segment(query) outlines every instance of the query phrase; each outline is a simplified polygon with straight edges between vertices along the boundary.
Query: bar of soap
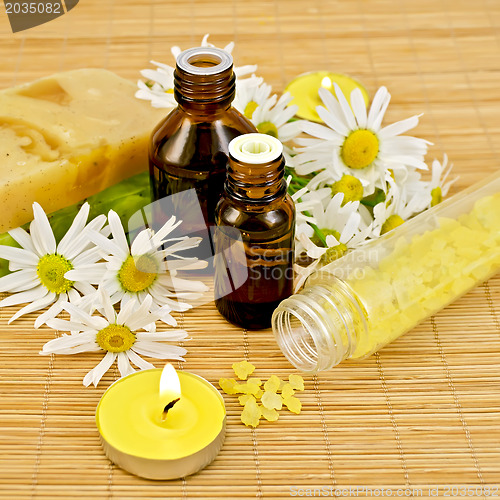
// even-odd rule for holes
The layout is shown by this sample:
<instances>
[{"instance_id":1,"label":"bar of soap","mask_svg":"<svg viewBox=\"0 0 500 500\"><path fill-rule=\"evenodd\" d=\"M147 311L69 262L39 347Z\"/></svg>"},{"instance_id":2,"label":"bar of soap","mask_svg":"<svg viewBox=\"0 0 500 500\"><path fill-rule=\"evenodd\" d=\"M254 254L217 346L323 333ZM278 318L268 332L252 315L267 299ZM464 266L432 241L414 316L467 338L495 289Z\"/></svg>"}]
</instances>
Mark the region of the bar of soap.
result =
<instances>
[{"instance_id":1,"label":"bar of soap","mask_svg":"<svg viewBox=\"0 0 500 500\"><path fill-rule=\"evenodd\" d=\"M61 73L0 92L0 199L2 203L2 216L0 220L0 234L32 220L32 203L37 200L48 214L73 204L148 168L147 152L150 133L168 111L151 108L149 103L135 98L136 85L106 70L100 69L82 69Z\"/></svg>"}]
</instances>

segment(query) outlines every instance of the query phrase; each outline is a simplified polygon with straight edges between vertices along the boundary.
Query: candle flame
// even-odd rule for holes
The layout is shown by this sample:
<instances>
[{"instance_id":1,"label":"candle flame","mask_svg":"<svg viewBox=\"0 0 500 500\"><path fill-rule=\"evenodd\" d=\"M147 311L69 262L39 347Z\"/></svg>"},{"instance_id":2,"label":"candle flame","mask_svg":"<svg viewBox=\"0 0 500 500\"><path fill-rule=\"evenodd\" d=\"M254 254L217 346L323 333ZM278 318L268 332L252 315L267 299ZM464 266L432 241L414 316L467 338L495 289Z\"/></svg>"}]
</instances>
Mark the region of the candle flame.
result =
<instances>
[{"instance_id":1,"label":"candle flame","mask_svg":"<svg viewBox=\"0 0 500 500\"><path fill-rule=\"evenodd\" d=\"M181 392L180 381L176 371L173 366L169 363L167 363L164 368L161 375L159 387L160 396L160 400L169 399L169 403L170 401L181 396Z\"/></svg>"},{"instance_id":2,"label":"candle flame","mask_svg":"<svg viewBox=\"0 0 500 500\"><path fill-rule=\"evenodd\" d=\"M321 83L321 87L323 87L327 89L331 89L332 87L332 82L330 78L331 77L326 76L322 79Z\"/></svg>"}]
</instances>

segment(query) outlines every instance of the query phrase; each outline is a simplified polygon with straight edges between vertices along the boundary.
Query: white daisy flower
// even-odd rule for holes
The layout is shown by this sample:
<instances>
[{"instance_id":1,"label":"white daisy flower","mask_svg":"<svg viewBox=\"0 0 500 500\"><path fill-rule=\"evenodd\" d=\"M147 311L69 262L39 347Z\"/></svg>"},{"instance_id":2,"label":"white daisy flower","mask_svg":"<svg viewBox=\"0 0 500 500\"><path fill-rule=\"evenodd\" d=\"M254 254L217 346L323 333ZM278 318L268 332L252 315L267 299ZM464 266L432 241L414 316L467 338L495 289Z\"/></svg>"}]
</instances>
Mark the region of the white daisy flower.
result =
<instances>
[{"instance_id":1,"label":"white daisy flower","mask_svg":"<svg viewBox=\"0 0 500 500\"><path fill-rule=\"evenodd\" d=\"M432 207L438 204L442 201L443 197L447 195L451 186L459 179L456 176L453 180L446 182L454 164L448 164L448 158L445 153L443 156L443 163L440 163L436 158L432 164L432 178L428 185L431 196L431 201L430 206Z\"/></svg>"},{"instance_id":2,"label":"white daisy flower","mask_svg":"<svg viewBox=\"0 0 500 500\"><path fill-rule=\"evenodd\" d=\"M0 278L0 291L13 293L0 302L0 307L29 303L10 318L9 323L26 314L43 309L52 304L50 308L36 319L34 328L38 328L52 318L56 317L62 310L62 304L67 301L75 302L80 300L80 294L85 295L96 292L91 283L97 284L105 272L104 265L96 262L100 260L100 252L88 237L86 231L91 230L105 238L100 232L107 219L104 215L99 216L87 224L90 207L87 202L83 205L66 234L57 245L48 217L37 202L33 203L34 220L30 223L29 234L21 227L8 232L22 248L0 245L0 257L9 261L9 269L14 273ZM93 269L91 275L81 273L78 279L67 279L64 274L71 270L78 271L87 268Z\"/></svg>"},{"instance_id":3,"label":"white daisy flower","mask_svg":"<svg viewBox=\"0 0 500 500\"><path fill-rule=\"evenodd\" d=\"M251 119L254 112L257 107L266 103L270 96L272 89L270 85L264 83L263 78L252 75L252 76L241 81L238 86L235 98L232 104L232 106L249 119Z\"/></svg>"},{"instance_id":4,"label":"white daisy flower","mask_svg":"<svg viewBox=\"0 0 500 500\"><path fill-rule=\"evenodd\" d=\"M150 69L141 70L141 74L149 83L147 84L139 80L137 84L139 89L135 94L136 98L151 101L151 105L156 108L164 108L171 109L177 106L177 102L175 100L173 91L174 87L174 68L165 64L154 61L150 62L158 67L156 70Z\"/></svg>"},{"instance_id":5,"label":"white daisy flower","mask_svg":"<svg viewBox=\"0 0 500 500\"><path fill-rule=\"evenodd\" d=\"M40 354L44 355L55 354L73 354L102 351L106 352L101 362L86 375L83 381L83 385L87 386L92 383L96 386L116 359L121 376L136 372L131 363L142 369L155 368L151 363L142 359L140 355L162 359L172 359L184 361L182 357L187 351L182 347L162 344L163 341L179 341L185 339L188 334L183 330L170 330L163 332L137 332L160 317L161 310L151 314L152 297L148 296L137 310L131 301L117 314L112 305L109 295L102 288L99 293L100 303L103 311L104 317L89 314L71 303L66 303L62 306L71 316L71 320L51 319L47 323L50 327L59 330L72 332L54 339L45 344Z\"/></svg>"},{"instance_id":6,"label":"white daisy flower","mask_svg":"<svg viewBox=\"0 0 500 500\"><path fill-rule=\"evenodd\" d=\"M352 109L339 87L335 84L336 99L327 89L320 89L319 94L325 106L318 106L316 110L326 125L309 122L303 122L303 131L316 138L303 138L296 141L302 147L296 149L297 155L294 159L296 171L303 175L318 171L324 171L320 181L330 184L337 181L345 174L356 176L362 182L365 196L372 194L377 187L386 190L385 174L388 169L397 169L407 167L427 169L424 159L429 143L423 139L399 135L413 128L418 124L418 115L382 128L382 121L390 100L390 95L385 87L381 87L376 94L368 112L361 92L357 87L351 94Z\"/></svg>"},{"instance_id":7,"label":"white daisy flower","mask_svg":"<svg viewBox=\"0 0 500 500\"><path fill-rule=\"evenodd\" d=\"M234 107L248 118L255 126L260 133L267 134L279 139L283 143L293 140L302 132L303 120L289 121L296 113L298 109L298 105L289 105L293 98L288 92L282 95L279 99L276 94L270 96L272 89L270 85L260 82L258 78L253 79L248 79L241 86L241 90L237 90L237 98L233 104ZM292 165L292 149L284 144L284 155L287 165Z\"/></svg>"},{"instance_id":8,"label":"white daisy flower","mask_svg":"<svg viewBox=\"0 0 500 500\"><path fill-rule=\"evenodd\" d=\"M120 218L112 209L108 215L109 226L112 234L112 240L96 232L89 232L89 238L102 250L101 255L106 260L104 272L100 281L100 288L104 288L110 296L112 305L120 302L123 309L130 301L137 311L147 299L150 313L155 314L161 310L160 320L172 326L176 326L176 320L171 316L170 311L184 311L193 307L184 300L196 300L209 288L200 281L183 279L178 276L179 271L206 268L207 262L194 258L183 258L178 252L197 247L202 239L185 237L169 240L165 238L183 221L177 221L173 215L157 233L148 228L140 232L129 246ZM84 266L66 273L66 279L78 280L94 272L92 266ZM96 294L83 298L87 305L96 300ZM169 241L171 246L165 246ZM153 322L151 328L155 327Z\"/></svg>"},{"instance_id":9,"label":"white daisy flower","mask_svg":"<svg viewBox=\"0 0 500 500\"><path fill-rule=\"evenodd\" d=\"M387 179L391 186L388 198L383 202L377 204L373 209L373 229L372 233L373 237L378 237L401 225L410 218L426 209L431 204L431 196L430 191L426 188L426 184L422 182L419 185L421 189L416 189L410 195L404 188L400 190L392 179Z\"/></svg>"},{"instance_id":10,"label":"white daisy flower","mask_svg":"<svg viewBox=\"0 0 500 500\"><path fill-rule=\"evenodd\" d=\"M313 206L311 211L316 225L320 232L321 236L313 228L310 224L300 224L297 229L297 255L303 252L314 261L305 267L296 264L295 269L298 278L295 286L296 290L300 288L308 276L319 268L341 257L350 249L358 247L369 237L372 230L371 225L366 225L358 211L360 202L348 202L343 204L344 193L338 193L326 203L325 209L321 204Z\"/></svg>"}]
</instances>

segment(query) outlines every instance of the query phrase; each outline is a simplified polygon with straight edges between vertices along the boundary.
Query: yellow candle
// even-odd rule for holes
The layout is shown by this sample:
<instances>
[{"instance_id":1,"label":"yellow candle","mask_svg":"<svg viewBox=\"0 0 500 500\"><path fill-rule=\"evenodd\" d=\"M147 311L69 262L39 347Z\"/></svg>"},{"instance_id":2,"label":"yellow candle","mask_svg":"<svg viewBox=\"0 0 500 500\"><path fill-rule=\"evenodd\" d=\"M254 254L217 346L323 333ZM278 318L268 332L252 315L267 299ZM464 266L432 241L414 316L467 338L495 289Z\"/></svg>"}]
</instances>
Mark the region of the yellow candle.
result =
<instances>
[{"instance_id":1,"label":"yellow candle","mask_svg":"<svg viewBox=\"0 0 500 500\"><path fill-rule=\"evenodd\" d=\"M323 71L315 72L305 73L297 77L288 84L285 89L294 97L290 104L295 104L299 106L298 112L296 113L298 117L318 122L322 121L316 111L316 107L323 104L318 94L318 90L322 87L333 92L334 88L333 84L337 83L349 102L350 100L350 93L356 88L360 89L367 105L369 101L368 93L365 88L357 81L349 76Z\"/></svg>"},{"instance_id":2,"label":"yellow candle","mask_svg":"<svg viewBox=\"0 0 500 500\"><path fill-rule=\"evenodd\" d=\"M153 479L170 479L184 476L196 472L214 459L220 449L224 438L226 414L223 399L215 387L199 376L185 372L177 372L180 385L180 397L176 390L163 389L160 396L160 380L162 373L161 368L136 372L119 380L109 387L101 399L96 412L96 422L106 454L116 464L134 474ZM180 399L164 414L164 407L176 398Z\"/></svg>"}]
</instances>

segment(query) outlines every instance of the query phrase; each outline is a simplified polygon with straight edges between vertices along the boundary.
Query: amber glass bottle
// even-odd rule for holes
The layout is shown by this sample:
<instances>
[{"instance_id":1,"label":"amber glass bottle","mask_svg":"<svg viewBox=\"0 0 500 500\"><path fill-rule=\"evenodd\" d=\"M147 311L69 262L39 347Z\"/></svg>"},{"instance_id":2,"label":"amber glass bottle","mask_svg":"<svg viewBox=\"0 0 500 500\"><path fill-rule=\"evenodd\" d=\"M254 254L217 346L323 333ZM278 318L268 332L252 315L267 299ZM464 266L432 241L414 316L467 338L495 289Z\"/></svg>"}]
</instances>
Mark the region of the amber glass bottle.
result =
<instances>
[{"instance_id":1,"label":"amber glass bottle","mask_svg":"<svg viewBox=\"0 0 500 500\"><path fill-rule=\"evenodd\" d=\"M295 212L293 201L287 193L287 186L284 176L285 163L282 154L283 148L279 140L267 135L253 133L241 136L231 141L229 148L229 160L224 193L216 209L215 303L220 313L231 322L248 329L259 329L270 327L272 313L281 300L291 295L293 286L293 263Z\"/></svg>"},{"instance_id":2,"label":"amber glass bottle","mask_svg":"<svg viewBox=\"0 0 500 500\"><path fill-rule=\"evenodd\" d=\"M213 224L216 205L222 194L225 178L229 142L235 137L245 133L257 131L247 119L231 106L235 93L235 80L231 54L216 48L199 47L186 50L179 55L174 74L174 96L179 105L154 130L151 139L149 157L151 183L154 200L159 200L168 196L194 188L198 197L206 224ZM181 219L186 220L186 208L181 205L178 215Z\"/></svg>"}]
</instances>

